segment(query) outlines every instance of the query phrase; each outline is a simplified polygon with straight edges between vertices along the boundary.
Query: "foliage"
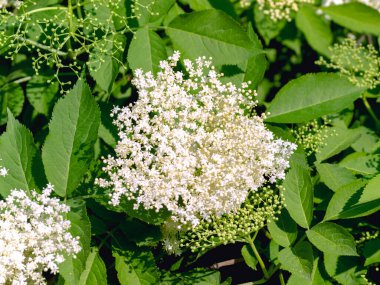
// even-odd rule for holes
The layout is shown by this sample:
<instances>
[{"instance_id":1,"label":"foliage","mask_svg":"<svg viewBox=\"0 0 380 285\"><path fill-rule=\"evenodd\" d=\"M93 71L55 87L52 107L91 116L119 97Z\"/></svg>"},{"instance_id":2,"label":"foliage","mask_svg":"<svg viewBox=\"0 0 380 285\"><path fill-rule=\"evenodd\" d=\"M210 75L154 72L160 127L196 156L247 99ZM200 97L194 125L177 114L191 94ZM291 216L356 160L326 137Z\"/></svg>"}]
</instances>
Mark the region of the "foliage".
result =
<instances>
[{"instance_id":1,"label":"foliage","mask_svg":"<svg viewBox=\"0 0 380 285\"><path fill-rule=\"evenodd\" d=\"M12 190L19 189L32 196L42 192L47 183L53 183L53 199L71 207L64 219L70 221L70 235L78 237L81 250L76 256L68 255L57 261L59 272L37 272L49 284L237 284L245 282L252 284L374 284L380 280L378 269L380 262L380 139L380 13L376 1L342 1L280 0L40 0L10 1L0 0L0 203L12 203ZM275 139L297 144L283 180L271 181L250 192L244 203L224 215L204 215L196 226L181 226L171 219L169 209L145 209L141 203L122 199L118 205L111 205L112 187L99 187L97 181L107 179L113 172L103 163L112 157L120 168L125 161L139 162L118 141L132 139L136 121L129 133L121 133L110 116L113 109L133 106L148 93L152 99L173 82L163 80L156 89L143 85L136 90L133 84L141 74L151 85L163 70L163 62L176 51L181 52L181 61L172 69L182 73L177 82L205 83L207 75L198 82L187 80L192 70L183 59L212 61L220 83L216 86L238 86L257 95L241 108L246 117L260 116L265 124L264 130ZM247 149L223 149L223 154L248 153ZM0 264L7 264L1 250L9 246L1 241L11 239L4 239L0 241ZM173 203L181 210L185 199L179 195ZM173 88L161 102L168 101L180 90ZM242 272L233 275L224 264L231 264ZM236 147L251 139L247 130ZM190 113L206 106L201 99ZM223 110L214 106L211 111L216 117ZM235 183L248 168L234 174ZM164 111L172 114L181 111L175 108ZM191 174L196 178L203 174L200 170ZM153 147L145 152L152 154L159 148ZM196 89L187 88L191 98ZM152 120L159 114L147 112ZM173 119L173 125L179 124L181 119ZM153 162L147 167L154 173ZM260 157L253 157L252 161L260 161ZM19 257L12 257L15 265Z\"/></svg>"}]
</instances>

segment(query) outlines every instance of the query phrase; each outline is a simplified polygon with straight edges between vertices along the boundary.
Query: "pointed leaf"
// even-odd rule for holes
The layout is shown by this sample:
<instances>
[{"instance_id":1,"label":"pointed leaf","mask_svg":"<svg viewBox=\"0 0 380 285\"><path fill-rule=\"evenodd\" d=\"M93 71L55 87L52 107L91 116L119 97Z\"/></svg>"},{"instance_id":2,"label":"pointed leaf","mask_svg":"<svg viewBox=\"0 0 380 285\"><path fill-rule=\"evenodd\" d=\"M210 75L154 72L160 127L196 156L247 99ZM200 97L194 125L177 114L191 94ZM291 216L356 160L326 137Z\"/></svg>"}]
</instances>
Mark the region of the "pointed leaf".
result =
<instances>
[{"instance_id":1,"label":"pointed leaf","mask_svg":"<svg viewBox=\"0 0 380 285\"><path fill-rule=\"evenodd\" d=\"M283 209L281 213L281 214L276 221L272 221L268 223L268 229L274 241L275 241L280 245L284 247L290 246L296 239L297 237L297 225L290 216L287 210Z\"/></svg>"},{"instance_id":2,"label":"pointed leaf","mask_svg":"<svg viewBox=\"0 0 380 285\"><path fill-rule=\"evenodd\" d=\"M298 244L293 248L288 247L280 251L278 258L281 264L281 268L285 269L293 274L299 275L307 280L311 280L311 276L313 268L313 261L314 259L312 246L307 242L302 242Z\"/></svg>"},{"instance_id":3,"label":"pointed leaf","mask_svg":"<svg viewBox=\"0 0 380 285\"><path fill-rule=\"evenodd\" d=\"M98 249L94 248L92 248L86 262L85 269L82 273L79 280L78 285L85 285L89 284L94 285L100 285L107 284L107 271L104 263L101 257L99 256Z\"/></svg>"},{"instance_id":4,"label":"pointed leaf","mask_svg":"<svg viewBox=\"0 0 380 285\"><path fill-rule=\"evenodd\" d=\"M352 235L343 227L339 225L329 222L325 222L318 224L306 232L306 235L313 245L323 252L331 254L343 255L348 256L357 256L356 246L355 241Z\"/></svg>"},{"instance_id":5,"label":"pointed leaf","mask_svg":"<svg viewBox=\"0 0 380 285\"><path fill-rule=\"evenodd\" d=\"M82 249L77 255L76 258L70 257L66 257L64 262L59 265L60 274L65 280L66 284L74 285L78 285L81 278L82 273L87 269L87 261L90 253L91 231L91 226L90 221L87 215L85 204L83 201L70 201L69 206L71 206L71 211L67 214L67 218L71 221L70 233L75 237L79 236L79 242Z\"/></svg>"},{"instance_id":6,"label":"pointed leaf","mask_svg":"<svg viewBox=\"0 0 380 285\"><path fill-rule=\"evenodd\" d=\"M270 114L266 120L267 122L284 123L300 123L321 117L322 116L341 111L358 98L365 89L356 86L349 82L346 78L334 73L318 73L314 74L309 74L302 76L287 83L277 94L275 98L272 102L268 110Z\"/></svg>"},{"instance_id":7,"label":"pointed leaf","mask_svg":"<svg viewBox=\"0 0 380 285\"><path fill-rule=\"evenodd\" d=\"M141 28L136 32L132 41L129 48L128 55L128 61L130 66L132 70L141 69L145 72L151 71L155 74L160 70L159 67L160 61L167 59L167 55L166 51L165 42L154 32L145 28Z\"/></svg>"},{"instance_id":8,"label":"pointed leaf","mask_svg":"<svg viewBox=\"0 0 380 285\"><path fill-rule=\"evenodd\" d=\"M35 181L38 176L44 177L43 172L35 167L41 159L37 148L34 143L33 135L26 127L21 124L13 117L12 113L8 109L8 122L6 131L0 138L0 166L4 167L8 170L8 174L4 177L0 177L0 193L4 198L9 194L12 189L22 189L26 191L34 189L38 183Z\"/></svg>"},{"instance_id":9,"label":"pointed leaf","mask_svg":"<svg viewBox=\"0 0 380 285\"><path fill-rule=\"evenodd\" d=\"M294 164L287 174L283 186L284 184L285 189L284 194L285 199L286 207L290 215L297 224L304 228L309 228L313 215L313 192L311 179L309 171L298 164Z\"/></svg>"},{"instance_id":10,"label":"pointed leaf","mask_svg":"<svg viewBox=\"0 0 380 285\"><path fill-rule=\"evenodd\" d=\"M94 145L97 139L100 120L100 112L87 84L80 79L73 89L62 99L60 99L54 107L53 116L49 126L49 133L42 151L42 156L45 169L48 180L55 186L55 192L59 195L64 197L70 194L79 184L84 174L87 170L88 166L94 155Z\"/></svg>"},{"instance_id":11,"label":"pointed leaf","mask_svg":"<svg viewBox=\"0 0 380 285\"><path fill-rule=\"evenodd\" d=\"M330 202L327 208L324 220L346 219L360 217L372 214L380 210L380 193L379 189L380 181L380 174L370 180L367 186L363 187L365 185L365 181L358 180L354 183L344 186L335 193Z\"/></svg>"},{"instance_id":12,"label":"pointed leaf","mask_svg":"<svg viewBox=\"0 0 380 285\"><path fill-rule=\"evenodd\" d=\"M321 164L316 164L316 167L320 176L322 182L332 190L335 192L338 188L346 184L348 184L356 180L356 178L354 174L353 174L348 170L339 166L340 165L334 164L323 163Z\"/></svg>"}]
</instances>

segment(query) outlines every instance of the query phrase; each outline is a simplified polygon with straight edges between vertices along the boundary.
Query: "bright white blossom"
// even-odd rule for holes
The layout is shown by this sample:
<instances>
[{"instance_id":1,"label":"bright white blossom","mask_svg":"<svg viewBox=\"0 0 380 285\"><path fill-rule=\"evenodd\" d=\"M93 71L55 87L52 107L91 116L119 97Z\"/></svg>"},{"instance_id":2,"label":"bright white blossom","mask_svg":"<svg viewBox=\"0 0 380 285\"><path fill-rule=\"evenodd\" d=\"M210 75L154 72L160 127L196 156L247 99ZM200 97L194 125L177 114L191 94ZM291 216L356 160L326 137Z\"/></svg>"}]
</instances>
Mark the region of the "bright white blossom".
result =
<instances>
[{"instance_id":1,"label":"bright white blossom","mask_svg":"<svg viewBox=\"0 0 380 285\"><path fill-rule=\"evenodd\" d=\"M145 209L159 210L165 208L172 213L172 220L181 224L196 226L200 220L236 211L245 200L250 190L254 191L268 182L272 183L284 178L285 171L289 166L288 159L295 148L294 144L279 139L275 139L273 133L267 130L263 122L264 116L249 115L256 104L253 93L245 83L240 89L231 83L223 84L219 78L223 75L217 73L209 60L198 58L195 62L185 59L183 63L185 72L175 70L180 57L176 51L168 60L160 62L160 70L156 77L150 72L144 73L137 69L133 83L138 90L139 98L135 104L122 108L114 108L112 115L116 117L114 122L118 128L120 138L116 148L116 157L109 156L105 161L106 165L104 169L111 179L97 179L100 186L112 188L112 205L118 205L122 197L135 201L136 210L141 204Z\"/></svg>"},{"instance_id":2,"label":"bright white blossom","mask_svg":"<svg viewBox=\"0 0 380 285\"><path fill-rule=\"evenodd\" d=\"M291 22L291 17L293 12L297 12L299 9L299 5L303 3L307 3L314 4L316 0L257 0L258 5L259 9L263 11L263 13L269 16L272 21L278 21L284 19Z\"/></svg>"},{"instance_id":3,"label":"bright white blossom","mask_svg":"<svg viewBox=\"0 0 380 285\"><path fill-rule=\"evenodd\" d=\"M250 6L252 1L250 0L240 0L239 3L242 8L246 8Z\"/></svg>"},{"instance_id":4,"label":"bright white blossom","mask_svg":"<svg viewBox=\"0 0 380 285\"><path fill-rule=\"evenodd\" d=\"M339 5L348 3L353 2L359 2L371 7L374 9L378 10L380 13L380 0L324 0L322 4L324 6Z\"/></svg>"},{"instance_id":5,"label":"bright white blossom","mask_svg":"<svg viewBox=\"0 0 380 285\"><path fill-rule=\"evenodd\" d=\"M33 190L29 196L24 190L13 190L5 201L0 201L0 284L24 285L31 284L46 284L43 275L43 271L49 271L55 275L58 271L58 264L64 261L64 255L74 256L81 250L78 239L73 237L69 232L70 225L70 221L66 220L65 215L71 209L66 205L61 203L59 199L49 197L54 187L49 184L40 195Z\"/></svg>"}]
</instances>

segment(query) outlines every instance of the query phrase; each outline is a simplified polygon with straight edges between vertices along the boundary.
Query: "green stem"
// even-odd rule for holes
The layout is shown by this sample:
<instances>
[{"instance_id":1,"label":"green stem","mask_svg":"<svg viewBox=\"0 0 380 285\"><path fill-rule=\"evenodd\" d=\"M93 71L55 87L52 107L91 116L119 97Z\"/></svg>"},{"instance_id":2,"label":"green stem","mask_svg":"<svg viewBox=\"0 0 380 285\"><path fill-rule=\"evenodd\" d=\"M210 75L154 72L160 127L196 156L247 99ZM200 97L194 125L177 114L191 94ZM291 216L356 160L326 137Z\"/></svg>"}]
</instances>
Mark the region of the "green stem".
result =
<instances>
[{"instance_id":1,"label":"green stem","mask_svg":"<svg viewBox=\"0 0 380 285\"><path fill-rule=\"evenodd\" d=\"M362 95L362 100L368 112L374 121L376 125L378 131L380 128L380 120L379 120L374 112L371 107L367 99L365 94Z\"/></svg>"},{"instance_id":2,"label":"green stem","mask_svg":"<svg viewBox=\"0 0 380 285\"><path fill-rule=\"evenodd\" d=\"M67 10L67 7L45 7L43 8L35 9L24 13L24 15L29 15L40 12L54 10Z\"/></svg>"},{"instance_id":3,"label":"green stem","mask_svg":"<svg viewBox=\"0 0 380 285\"><path fill-rule=\"evenodd\" d=\"M67 41L67 45L69 53L70 58L73 58L72 47L71 42L71 38L74 34L73 27L73 20L72 22L73 13L72 0L68 0L68 11L67 15L69 24L69 37L70 37Z\"/></svg>"},{"instance_id":4,"label":"green stem","mask_svg":"<svg viewBox=\"0 0 380 285\"><path fill-rule=\"evenodd\" d=\"M285 281L282 273L281 270L279 274L280 283L281 285L285 285Z\"/></svg>"},{"instance_id":5,"label":"green stem","mask_svg":"<svg viewBox=\"0 0 380 285\"><path fill-rule=\"evenodd\" d=\"M27 43L31 45L48 51L52 53L56 53L57 55L62 56L64 57L68 55L67 53L50 47L39 43L30 39L29 39L22 37L17 37L16 39Z\"/></svg>"},{"instance_id":6,"label":"green stem","mask_svg":"<svg viewBox=\"0 0 380 285\"><path fill-rule=\"evenodd\" d=\"M253 242L256 237L258 233L257 231L252 239L249 234L246 238L246 240L252 249L256 257L263 272L264 276L264 277L267 281L270 277L270 275L269 275L265 265L262 259ZM260 284L258 283L257 283L255 284Z\"/></svg>"}]
</instances>

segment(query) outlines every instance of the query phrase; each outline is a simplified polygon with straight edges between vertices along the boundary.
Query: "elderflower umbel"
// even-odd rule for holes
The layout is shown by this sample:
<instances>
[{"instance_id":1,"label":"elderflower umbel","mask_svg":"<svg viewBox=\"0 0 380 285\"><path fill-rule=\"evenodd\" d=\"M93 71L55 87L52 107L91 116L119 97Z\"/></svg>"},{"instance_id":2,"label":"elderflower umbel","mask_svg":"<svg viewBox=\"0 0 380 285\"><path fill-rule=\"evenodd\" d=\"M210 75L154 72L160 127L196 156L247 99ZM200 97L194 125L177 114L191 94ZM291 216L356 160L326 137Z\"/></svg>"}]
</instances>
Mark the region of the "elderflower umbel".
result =
<instances>
[{"instance_id":1,"label":"elderflower umbel","mask_svg":"<svg viewBox=\"0 0 380 285\"><path fill-rule=\"evenodd\" d=\"M21 5L21 1L15 0L0 0L0 9L2 9L8 7L16 7L16 8L20 6Z\"/></svg>"},{"instance_id":2,"label":"elderflower umbel","mask_svg":"<svg viewBox=\"0 0 380 285\"><path fill-rule=\"evenodd\" d=\"M301 3L307 3L314 4L315 0L257 0L258 6L260 10L262 10L265 15L268 15L271 20L275 22L284 19L288 21L292 21L291 20L292 13L297 12Z\"/></svg>"},{"instance_id":3,"label":"elderflower umbel","mask_svg":"<svg viewBox=\"0 0 380 285\"><path fill-rule=\"evenodd\" d=\"M198 58L195 62L184 59L185 73L175 70L180 57L178 51L167 61L162 61L157 76L137 70L133 82L139 92L139 100L133 105L114 109L112 115L116 117L114 122L119 131L119 139L116 149L116 157L110 156L103 161L107 164L104 168L110 179L97 179L99 186L112 188L111 204L118 205L122 196L135 202L135 210L141 205L146 209L168 209L172 214L172 220L181 224L196 226L200 220L236 211L245 200L249 191L255 191L267 182L274 183L278 179L283 179L289 165L288 160L296 146L280 139L275 139L273 133L267 130L263 122L264 117L246 115L256 104L246 83L240 89L231 83L223 84L219 79L222 75L217 73L209 60Z\"/></svg>"},{"instance_id":4,"label":"elderflower umbel","mask_svg":"<svg viewBox=\"0 0 380 285\"><path fill-rule=\"evenodd\" d=\"M373 45L370 44L366 46L359 44L352 38L346 38L343 42L330 47L331 55L329 59L324 59L322 56L315 64L326 66L328 68L336 69L350 80L354 84L360 87L374 88L380 84L380 55L376 50Z\"/></svg>"},{"instance_id":5,"label":"elderflower umbel","mask_svg":"<svg viewBox=\"0 0 380 285\"><path fill-rule=\"evenodd\" d=\"M70 211L68 206L61 203L59 199L49 197L53 189L53 185L48 185L41 194L32 191L30 197L24 190L13 190L5 201L0 201L0 284L46 284L42 275L44 271L49 271L55 275L58 271L58 264L64 261L64 255L74 256L82 249L79 245L78 238L74 238L69 232L70 225L70 221L65 219L65 214Z\"/></svg>"}]
</instances>

